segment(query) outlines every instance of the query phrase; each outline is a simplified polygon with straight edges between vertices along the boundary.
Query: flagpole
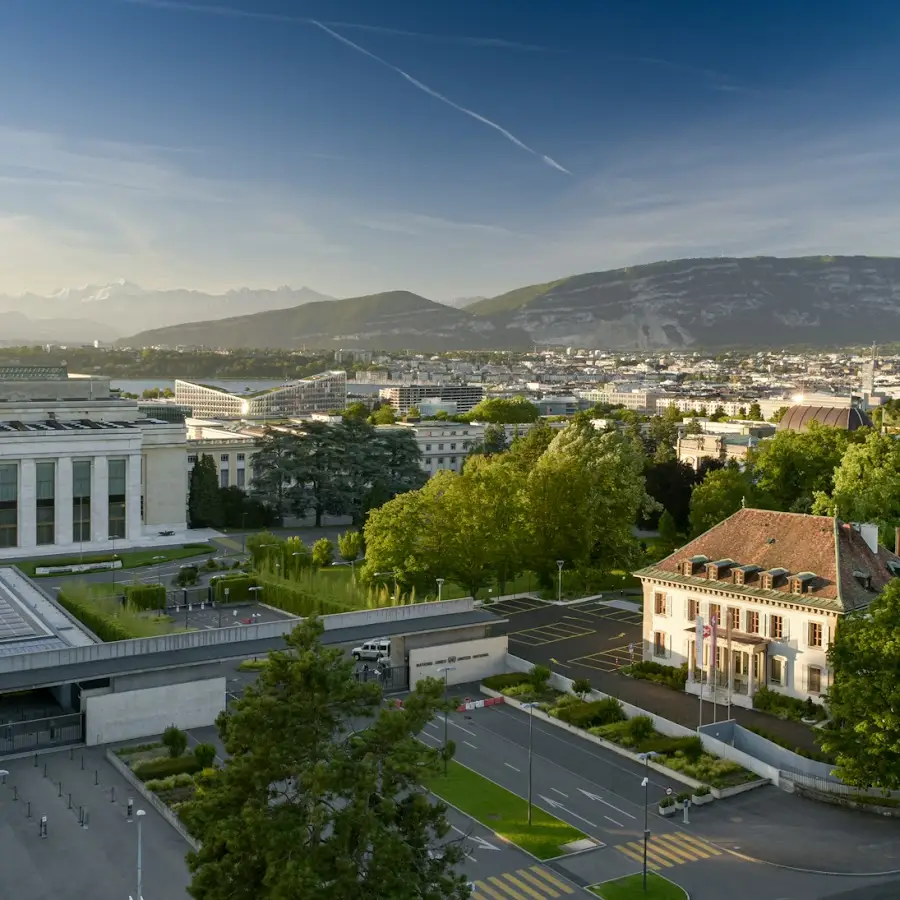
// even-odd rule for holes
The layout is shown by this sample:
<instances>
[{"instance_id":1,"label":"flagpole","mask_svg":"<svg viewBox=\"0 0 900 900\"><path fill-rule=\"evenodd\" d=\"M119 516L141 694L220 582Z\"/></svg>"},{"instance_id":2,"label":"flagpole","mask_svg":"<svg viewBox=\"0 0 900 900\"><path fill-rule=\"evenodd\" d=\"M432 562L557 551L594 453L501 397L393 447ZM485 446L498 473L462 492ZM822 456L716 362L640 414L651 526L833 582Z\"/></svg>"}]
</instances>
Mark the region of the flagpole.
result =
<instances>
[{"instance_id":1,"label":"flagpole","mask_svg":"<svg viewBox=\"0 0 900 900\"><path fill-rule=\"evenodd\" d=\"M709 671L712 677L712 682L713 724L717 721L717 637L717 630L718 626L717 617L713 616L710 621L711 627L711 643Z\"/></svg>"},{"instance_id":2,"label":"flagpole","mask_svg":"<svg viewBox=\"0 0 900 900\"><path fill-rule=\"evenodd\" d=\"M703 661L704 639L704 626L702 616L697 615L695 631L694 669L696 677L699 672L697 679L699 683L699 719L698 730L702 727L703 721Z\"/></svg>"},{"instance_id":3,"label":"flagpole","mask_svg":"<svg viewBox=\"0 0 900 900\"><path fill-rule=\"evenodd\" d=\"M729 612L727 624L727 647L728 669L727 704L727 719L731 720L731 712L734 669L732 655L732 619Z\"/></svg>"}]
</instances>

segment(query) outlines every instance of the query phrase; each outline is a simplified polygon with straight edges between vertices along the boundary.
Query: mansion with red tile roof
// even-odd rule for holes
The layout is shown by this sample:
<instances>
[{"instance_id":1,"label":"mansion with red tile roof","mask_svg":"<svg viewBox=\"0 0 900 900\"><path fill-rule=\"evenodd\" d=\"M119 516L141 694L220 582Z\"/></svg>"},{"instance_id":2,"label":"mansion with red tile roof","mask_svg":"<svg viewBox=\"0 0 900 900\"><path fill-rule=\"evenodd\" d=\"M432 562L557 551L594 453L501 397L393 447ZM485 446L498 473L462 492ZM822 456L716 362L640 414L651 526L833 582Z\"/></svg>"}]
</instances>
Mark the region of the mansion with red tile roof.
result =
<instances>
[{"instance_id":1,"label":"mansion with red tile roof","mask_svg":"<svg viewBox=\"0 0 900 900\"><path fill-rule=\"evenodd\" d=\"M719 703L730 693L733 704L750 708L754 694L762 685L797 698L820 700L831 683L826 654L843 614L866 607L900 570L900 556L879 545L876 526L846 523L830 517L743 508L668 557L635 573L643 585L643 658L674 666L689 664L688 693L700 694L700 668L697 664L698 619L710 633L712 620L716 621L715 662L712 666L713 636L701 637L705 698L709 698L714 677Z\"/></svg>"}]
</instances>

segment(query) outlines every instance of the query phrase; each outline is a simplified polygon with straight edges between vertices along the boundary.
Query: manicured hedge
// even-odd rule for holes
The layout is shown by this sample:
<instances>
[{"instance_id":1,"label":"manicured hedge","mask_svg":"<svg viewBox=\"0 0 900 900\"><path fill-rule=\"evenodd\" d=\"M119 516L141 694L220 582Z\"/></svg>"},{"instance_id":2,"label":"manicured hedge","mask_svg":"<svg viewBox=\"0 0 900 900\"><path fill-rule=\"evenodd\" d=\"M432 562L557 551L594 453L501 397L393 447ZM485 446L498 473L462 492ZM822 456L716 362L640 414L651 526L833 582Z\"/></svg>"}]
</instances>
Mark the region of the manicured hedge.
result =
<instances>
[{"instance_id":1,"label":"manicured hedge","mask_svg":"<svg viewBox=\"0 0 900 900\"><path fill-rule=\"evenodd\" d=\"M225 603L225 588L229 591L228 599L229 603L244 602L252 599L256 592L251 592L250 588L258 585L258 581L254 576L242 575L232 575L219 578L214 581L214 598L217 603Z\"/></svg>"},{"instance_id":2,"label":"manicured hedge","mask_svg":"<svg viewBox=\"0 0 900 900\"><path fill-rule=\"evenodd\" d=\"M129 584L125 586L124 591L127 603L134 609L141 610L156 610L165 608L166 590L162 584Z\"/></svg>"},{"instance_id":3,"label":"manicured hedge","mask_svg":"<svg viewBox=\"0 0 900 900\"><path fill-rule=\"evenodd\" d=\"M626 717L621 704L617 699L610 697L595 701L575 703L559 707L555 714L559 719L571 725L584 729L594 726L606 725L625 720Z\"/></svg>"},{"instance_id":4,"label":"manicured hedge","mask_svg":"<svg viewBox=\"0 0 900 900\"><path fill-rule=\"evenodd\" d=\"M531 684L531 678L530 673L515 672L490 676L482 679L482 684L489 689L500 692L506 689L524 684Z\"/></svg>"},{"instance_id":5,"label":"manicured hedge","mask_svg":"<svg viewBox=\"0 0 900 900\"><path fill-rule=\"evenodd\" d=\"M193 774L200 771L203 767L193 754L188 754L177 757L162 757L144 762L134 768L136 776L143 781L166 778L173 775L177 775L182 773Z\"/></svg>"},{"instance_id":6,"label":"manicured hedge","mask_svg":"<svg viewBox=\"0 0 900 900\"><path fill-rule=\"evenodd\" d=\"M131 639L133 636L128 629L115 619L105 615L86 603L81 602L69 596L63 591L59 591L57 599L62 606L86 626L104 642L111 642Z\"/></svg>"},{"instance_id":7,"label":"manicured hedge","mask_svg":"<svg viewBox=\"0 0 900 900\"><path fill-rule=\"evenodd\" d=\"M688 668L686 663L679 667L668 666L651 660L639 661L625 668L623 672L635 678L667 686L677 690L684 691L688 675Z\"/></svg>"}]
</instances>

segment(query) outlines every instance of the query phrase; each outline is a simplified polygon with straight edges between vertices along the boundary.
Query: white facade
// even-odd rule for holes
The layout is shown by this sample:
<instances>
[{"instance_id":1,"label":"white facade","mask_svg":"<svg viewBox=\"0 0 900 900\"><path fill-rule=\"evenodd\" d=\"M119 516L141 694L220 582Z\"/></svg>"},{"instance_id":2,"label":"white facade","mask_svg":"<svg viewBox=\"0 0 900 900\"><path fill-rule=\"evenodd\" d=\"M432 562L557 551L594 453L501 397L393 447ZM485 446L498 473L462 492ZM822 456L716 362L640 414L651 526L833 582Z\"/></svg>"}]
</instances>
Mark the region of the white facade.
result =
<instances>
[{"instance_id":1,"label":"white facade","mask_svg":"<svg viewBox=\"0 0 900 900\"><path fill-rule=\"evenodd\" d=\"M184 425L139 417L136 403L109 398L65 399L66 381L62 379L57 388L60 401L2 399L13 394L0 383L0 558L65 554L139 546L163 531L185 531L187 474Z\"/></svg>"},{"instance_id":2,"label":"white facade","mask_svg":"<svg viewBox=\"0 0 900 900\"><path fill-rule=\"evenodd\" d=\"M204 438L187 441L187 462L189 475L201 455L211 455L215 462L219 473L219 486L224 488L235 486L245 491L249 489L252 478L252 458L258 450L256 439L236 436L228 438Z\"/></svg>"},{"instance_id":3,"label":"white facade","mask_svg":"<svg viewBox=\"0 0 900 900\"><path fill-rule=\"evenodd\" d=\"M472 424L429 422L418 424L399 423L393 428L402 427L412 431L422 454L422 468L430 477L439 471L448 470L460 472L471 449L483 440L485 426Z\"/></svg>"},{"instance_id":4,"label":"white facade","mask_svg":"<svg viewBox=\"0 0 900 900\"><path fill-rule=\"evenodd\" d=\"M644 579L644 659L676 667L687 664L689 669L688 693L699 693L700 672L695 665L696 627L698 615L707 626L715 616L719 624L717 630L715 680L719 696L724 699L731 681L732 703L750 708L754 692L762 686L802 699L820 700L828 689L831 676L826 655L837 626L837 614L788 602L744 597L730 591L683 586L650 579ZM710 699L712 640L707 638L703 643L704 696ZM730 651L728 641L729 618L732 637Z\"/></svg>"}]
</instances>

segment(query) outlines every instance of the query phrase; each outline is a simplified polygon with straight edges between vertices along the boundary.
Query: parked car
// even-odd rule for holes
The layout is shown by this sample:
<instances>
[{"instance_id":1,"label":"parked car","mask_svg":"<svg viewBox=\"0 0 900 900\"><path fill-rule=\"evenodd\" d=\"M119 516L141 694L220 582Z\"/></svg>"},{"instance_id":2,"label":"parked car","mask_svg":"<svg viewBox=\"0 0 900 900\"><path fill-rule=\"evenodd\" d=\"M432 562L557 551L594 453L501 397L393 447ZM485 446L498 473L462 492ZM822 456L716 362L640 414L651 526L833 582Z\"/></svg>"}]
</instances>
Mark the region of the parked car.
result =
<instances>
[{"instance_id":1,"label":"parked car","mask_svg":"<svg viewBox=\"0 0 900 900\"><path fill-rule=\"evenodd\" d=\"M382 638L378 638L366 642L352 650L352 656L356 661L367 660L380 660L385 657L389 658L391 653L391 644L390 639Z\"/></svg>"}]
</instances>

